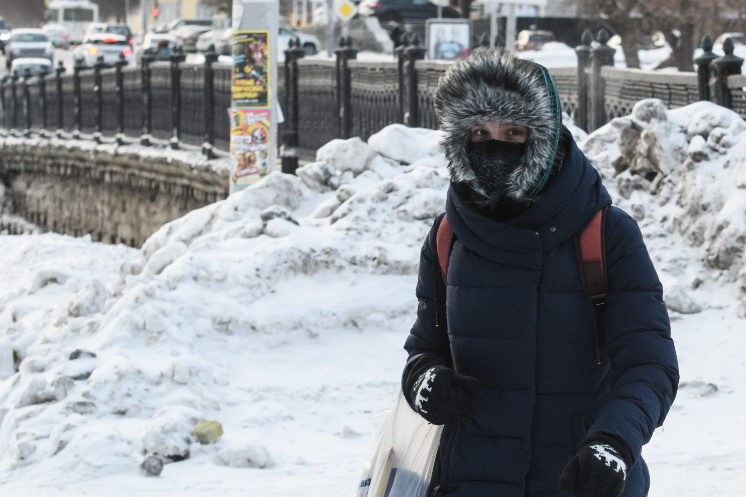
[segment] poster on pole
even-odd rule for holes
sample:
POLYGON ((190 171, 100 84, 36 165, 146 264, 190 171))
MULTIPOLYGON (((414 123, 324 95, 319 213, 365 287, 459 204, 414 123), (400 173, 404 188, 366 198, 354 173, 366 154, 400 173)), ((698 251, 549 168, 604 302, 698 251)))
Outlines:
POLYGON ((270 77, 270 36, 269 31, 235 31, 233 38, 233 67, 232 89, 233 107, 238 108, 254 107, 259 108, 266 108, 270 106, 270 93, 269 89, 270 77))
POLYGON ((232 108, 229 111, 230 125, 230 151, 231 173, 230 180, 231 186, 236 185, 246 186, 256 183, 270 172, 270 110, 266 109, 232 108))
POLYGON ((429 60, 453 60, 468 57, 471 38, 471 22, 467 19, 427 19, 426 31, 428 54, 429 60))

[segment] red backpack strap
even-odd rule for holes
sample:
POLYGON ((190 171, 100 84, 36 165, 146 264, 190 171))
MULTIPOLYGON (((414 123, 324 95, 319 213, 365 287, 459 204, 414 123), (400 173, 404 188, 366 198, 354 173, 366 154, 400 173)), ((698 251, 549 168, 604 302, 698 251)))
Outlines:
POLYGON ((581 277, 586 295, 597 305, 602 304, 608 292, 608 285, 606 265, 605 226, 608 207, 598 211, 590 224, 579 237, 576 244, 576 248, 581 277))
POLYGON ((447 277, 448 263, 452 247, 452 242, 454 233, 452 228, 448 221, 446 216, 444 216, 438 228, 436 239, 436 247, 439 264, 444 283, 447 285, 447 277))

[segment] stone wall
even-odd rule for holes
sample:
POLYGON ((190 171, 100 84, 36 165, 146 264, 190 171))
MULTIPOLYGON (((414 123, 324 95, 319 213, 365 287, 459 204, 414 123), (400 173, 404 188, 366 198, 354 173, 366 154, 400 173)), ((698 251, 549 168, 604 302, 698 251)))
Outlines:
POLYGON ((132 145, 118 146, 113 144, 97 145, 91 142, 52 139, 0 137, 0 178, 11 190, 15 212, 44 229, 75 236, 91 235, 93 240, 108 243, 122 243, 139 248, 149 236, 165 223, 182 216, 188 212, 228 196, 229 161, 222 159, 208 161, 198 153, 132 145))

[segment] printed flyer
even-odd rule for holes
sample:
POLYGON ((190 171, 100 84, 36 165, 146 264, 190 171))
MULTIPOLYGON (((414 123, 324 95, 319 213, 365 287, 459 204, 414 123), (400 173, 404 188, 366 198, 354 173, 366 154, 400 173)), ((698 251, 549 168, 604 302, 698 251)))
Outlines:
POLYGON ((269 174, 269 157, 270 109, 260 109, 232 108, 229 111, 231 129, 230 134, 231 175, 230 180, 232 185, 250 185, 256 183, 262 178, 269 174))
POLYGON ((232 86, 233 105, 237 108, 252 107, 269 107, 269 50, 270 44, 269 31, 239 31, 234 33, 233 55, 234 63, 232 86))

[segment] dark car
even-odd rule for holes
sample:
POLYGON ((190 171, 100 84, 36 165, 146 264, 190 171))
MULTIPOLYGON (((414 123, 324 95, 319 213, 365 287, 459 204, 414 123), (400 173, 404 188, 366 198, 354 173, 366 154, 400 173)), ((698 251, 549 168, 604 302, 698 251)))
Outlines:
POLYGON ((524 30, 519 33, 515 43, 515 47, 516 51, 539 50, 547 43, 555 42, 557 41, 555 35, 551 31, 529 30, 524 30))
MULTIPOLYGON (((364 0, 360 3, 359 10, 360 14, 364 16, 374 16, 378 18, 380 22, 387 22, 391 21, 400 22, 404 20, 415 19, 429 19, 438 17, 438 5, 427 0, 364 0)), ((442 17, 447 18, 457 18, 461 17, 461 13, 458 9, 448 6, 442 6, 442 17)))
POLYGON ((10 32, 7 28, 4 18, 0 16, 0 51, 4 52, 5 44, 9 41, 10 37, 10 32))
POLYGON ((117 34, 125 37, 130 45, 132 44, 132 40, 133 36, 129 28, 126 24, 106 24, 105 29, 104 27, 103 32, 117 34))

